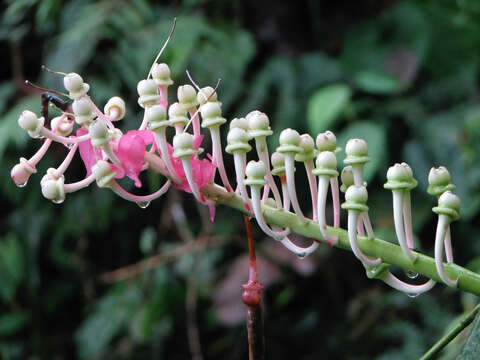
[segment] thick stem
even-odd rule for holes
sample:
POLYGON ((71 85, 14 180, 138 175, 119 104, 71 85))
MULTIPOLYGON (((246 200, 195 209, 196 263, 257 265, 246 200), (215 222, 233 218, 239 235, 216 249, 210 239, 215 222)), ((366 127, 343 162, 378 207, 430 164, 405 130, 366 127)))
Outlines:
POLYGON ((294 154, 286 153, 285 156, 285 168, 287 184, 287 189, 295 212, 301 222, 306 223, 307 221, 301 209, 297 198, 296 191, 294 172, 295 171, 294 164, 295 160, 294 159, 294 154))
POLYGON ((252 207, 244 181, 245 175, 245 163, 244 159, 247 155, 244 153, 235 152, 233 155, 234 159, 234 164, 237 184, 242 198, 244 202, 245 206, 247 206, 249 211, 252 207))
POLYGON ((278 208, 282 208, 282 200, 277 186, 272 175, 270 167, 270 161, 267 143, 265 137, 256 137, 255 140, 255 144, 259 160, 265 164, 266 170, 266 180, 274 196, 275 201, 278 208))
POLYGON ((231 186, 228 179, 225 168, 223 160, 223 156, 221 142, 219 127, 218 126, 214 126, 209 129, 211 134, 213 158, 214 158, 217 165, 222 182, 227 191, 231 191, 231 186))
POLYGON ((334 222, 334 227, 340 227, 340 208, 339 191, 339 187, 338 178, 333 176, 330 180, 330 185, 332 197, 333 206, 334 222))
POLYGON ((149 202, 158 198, 165 194, 170 187, 171 183, 169 179, 163 186, 158 190, 152 194, 148 195, 141 196, 132 194, 128 192, 124 189, 114 180, 112 182, 111 189, 118 195, 124 199, 129 201, 138 203, 141 202, 149 202))
POLYGON ((382 262, 382 258, 372 259, 363 254, 358 244, 356 228, 359 216, 359 212, 352 210, 348 210, 348 235, 351 248, 354 254, 364 265, 366 267, 379 266, 382 262))
POLYGON ((445 272, 443 262, 443 256, 444 240, 446 232, 449 227, 450 220, 448 216, 440 214, 437 225, 435 241, 435 263, 438 274, 442 281, 449 286, 453 287, 457 287, 458 279, 454 280, 448 277, 445 272))
POLYGON ((320 231, 325 240, 332 246, 338 241, 338 239, 330 235, 327 230, 325 212, 327 196, 330 180, 329 176, 321 175, 320 174, 318 184, 318 197, 317 202, 318 210, 317 208, 318 214, 318 222, 320 231))
POLYGON ((409 257, 412 261, 416 261, 416 256, 411 250, 408 246, 406 240, 405 235, 406 231, 404 228, 403 210, 404 208, 403 202, 404 198, 404 190, 392 190, 393 198, 393 213, 396 235, 401 248, 405 255, 409 257))
POLYGON ((251 186, 250 189, 251 189, 252 203, 254 214, 258 224, 261 229, 269 236, 277 240, 281 240, 291 232, 288 228, 282 231, 275 231, 270 228, 265 222, 261 206, 260 191, 260 187, 256 186, 251 186))
MULTIPOLYGON (((313 219, 315 222, 318 218, 318 212, 317 199, 318 197, 317 193, 317 189, 316 178, 312 171, 314 167, 313 162, 313 160, 308 160, 304 162, 304 164, 308 179, 312 203, 313 219)), ((326 198, 326 193, 325 196, 326 198)))

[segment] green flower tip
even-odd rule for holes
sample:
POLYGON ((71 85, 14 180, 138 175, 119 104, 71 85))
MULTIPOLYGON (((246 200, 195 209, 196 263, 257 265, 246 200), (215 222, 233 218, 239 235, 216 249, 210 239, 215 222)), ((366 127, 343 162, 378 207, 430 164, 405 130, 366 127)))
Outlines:
POLYGON ((459 219, 460 217, 459 213, 460 209, 460 198, 456 195, 450 191, 446 191, 438 198, 438 206, 432 209, 436 214, 441 215, 445 215, 449 217, 451 222, 459 219))
POLYGON ((103 160, 99 160, 92 168, 92 173, 95 177, 98 187, 110 187, 111 183, 114 179, 117 173, 107 161, 103 160))
POLYGON ((208 102, 218 103, 221 106, 222 103, 218 101, 218 96, 214 88, 209 86, 208 86, 201 89, 200 90, 197 95, 197 100, 200 105, 203 105, 208 102))
POLYGON ((267 182, 264 178, 266 174, 266 169, 265 164, 261 161, 252 161, 247 164, 246 169, 246 174, 247 178, 245 180, 245 184, 251 186, 258 186, 260 187, 266 185, 267 182))
POLYGON ((366 205, 368 198, 368 193, 365 186, 351 185, 347 190, 345 194, 345 202, 341 206, 343 209, 356 211, 361 212, 368 211, 368 206, 366 205))
POLYGON ((441 166, 437 168, 432 167, 429 173, 428 178, 429 185, 427 191, 430 195, 439 196, 446 191, 452 191, 457 187, 451 183, 451 177, 449 171, 443 166, 441 166))
POLYGON ((347 166, 342 169, 341 174, 341 178, 342 184, 340 188, 341 191, 345 193, 349 187, 353 185, 354 183, 354 178, 353 171, 351 166, 347 166))
POLYGON ((198 105, 197 96, 197 94, 193 86, 186 84, 188 85, 179 86, 177 92, 177 96, 179 104, 186 110, 188 110, 194 108, 198 105))
POLYGON ((42 178, 40 182, 42 194, 46 199, 48 199, 57 204, 61 203, 65 200, 65 196, 64 183, 65 179, 63 175, 59 177, 55 177, 54 172, 57 170, 53 168, 49 168, 46 173, 42 178))
POLYGON ((301 162, 305 162, 311 160, 313 160, 316 154, 315 145, 313 138, 308 134, 301 134, 300 139, 299 146, 302 148, 302 152, 299 153, 295 155, 295 160, 301 162))
POLYGON ((111 137, 108 131, 106 124, 102 120, 98 120, 94 122, 89 126, 89 132, 92 146, 96 147, 100 147, 108 143, 111 139, 111 137))
POLYGON ((90 88, 89 84, 85 83, 80 75, 76 73, 70 73, 64 76, 64 86, 69 93, 69 97, 74 100, 78 99, 84 96, 88 92, 90 88))
POLYGON ((303 152, 303 150, 300 146, 300 136, 297 131, 290 128, 287 128, 282 131, 280 135, 279 140, 280 145, 277 149, 278 152, 283 153, 290 153, 297 154, 303 152))
POLYGON ((174 126, 177 124, 182 124, 183 126, 187 124, 189 120, 187 116, 187 110, 182 107, 178 102, 175 102, 170 105, 168 110, 168 114, 170 125, 174 126))
POLYGON ((285 175, 285 158, 284 154, 277 152, 273 152, 271 156, 272 170, 272 174, 277 176, 281 176, 285 175))
POLYGON ((75 118, 75 122, 80 125, 86 124, 87 126, 93 122, 95 115, 91 103, 85 98, 81 98, 77 100, 74 100, 72 104, 72 108, 75 118))
POLYGON ((45 119, 42 117, 38 118, 34 112, 28 110, 24 110, 21 114, 18 120, 19 126, 29 133, 30 137, 36 138, 40 136, 40 133, 44 125, 45 119))
POLYGON ((72 133, 74 123, 72 122, 74 121, 69 121, 67 117, 61 116, 60 116, 53 118, 51 121, 51 127, 52 129, 56 129, 56 133, 62 136, 67 137, 72 133))
POLYGON ((111 121, 117 121, 123 119, 125 115, 126 110, 126 106, 124 100, 117 96, 110 98, 104 108, 104 112, 106 115, 111 117, 111 121), (116 117, 112 117, 113 110, 117 111, 116 117))
POLYGON ((270 122, 268 116, 262 112, 256 110, 247 114, 246 119, 248 123, 248 133, 251 138, 264 137, 269 136, 273 134, 273 132, 270 127, 270 122))
POLYGON ((168 86, 173 84, 173 80, 171 78, 171 73, 170 69, 168 65, 164 63, 157 63, 153 65, 151 75, 152 73, 152 77, 158 86, 168 86))
POLYGON ((200 110, 202 118, 202 127, 209 128, 216 126, 220 126, 226 122, 226 119, 222 117, 221 107, 218 102, 208 102, 201 106, 200 110))
POLYGON ((323 151, 318 154, 316 161, 316 168, 312 171, 314 175, 321 176, 335 177, 338 176, 337 165, 337 161, 336 157, 334 153, 330 151, 323 151))
POLYGON ((153 131, 161 128, 170 125, 170 121, 166 120, 166 112, 164 106, 159 104, 157 104, 147 108, 145 112, 145 115, 149 123, 148 128, 153 131))
POLYGON ((173 139, 173 147, 174 149, 173 156, 177 158, 186 158, 196 153, 196 151, 193 146, 194 142, 194 136, 189 133, 183 132, 183 133, 175 135, 173 139))
POLYGON ((155 80, 151 79, 144 79, 139 81, 137 85, 137 91, 139 96, 138 100, 138 104, 143 108, 154 105, 157 103, 161 96, 158 93, 158 89, 155 80))
POLYGON ((344 159, 344 163, 351 165, 363 165, 371 160, 368 156, 368 147, 366 142, 362 139, 351 139, 347 142, 345 151, 348 156, 344 159))
POLYGON ((238 127, 234 127, 229 130, 227 137, 227 141, 226 152, 231 154, 239 152, 244 153, 251 151, 251 147, 248 143, 249 139, 247 132, 243 129, 238 127))
POLYGON ((407 163, 404 162, 400 164, 397 163, 390 167, 387 172, 387 181, 384 185, 384 188, 391 190, 404 190, 409 191, 416 187, 418 183, 413 177, 413 173, 410 167, 407 163))
POLYGON ((337 142, 336 137, 333 132, 329 131, 326 131, 326 132, 318 134, 316 138, 316 144, 318 151, 331 151, 335 153, 336 154, 340 152, 341 148, 337 147, 337 142))

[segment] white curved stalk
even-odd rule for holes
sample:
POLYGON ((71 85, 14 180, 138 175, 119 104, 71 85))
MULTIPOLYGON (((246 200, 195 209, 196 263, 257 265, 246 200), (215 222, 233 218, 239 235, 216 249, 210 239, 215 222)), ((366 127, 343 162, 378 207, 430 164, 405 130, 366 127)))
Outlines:
POLYGON ((371 224, 370 219, 367 213, 365 211, 361 216, 363 220, 364 228, 365 226, 366 233, 368 237, 374 239, 375 237, 373 230, 373 228, 371 224))
POLYGON ((262 209, 261 210, 260 188, 257 186, 251 186, 252 205, 255 217, 260 228, 269 236, 277 240, 281 240, 290 233, 289 227, 282 231, 275 231, 270 228, 266 223, 264 219, 262 209))
POLYGON ((252 207, 251 201, 250 201, 244 180, 245 176, 245 168, 246 154, 244 153, 234 152, 233 156, 234 158, 234 164, 236 176, 237 185, 239 189, 240 194, 245 205, 250 212, 252 207))
POLYGON ((285 238, 281 240, 282 245, 299 257, 303 258, 309 255, 315 251, 318 248, 319 244, 318 242, 314 240, 312 244, 308 247, 304 248, 296 245, 287 237, 285 237, 285 238))
MULTIPOLYGON (((103 113, 97 106, 90 97, 91 96, 85 95, 85 97, 89 102, 90 103, 97 114, 99 118, 103 119, 106 123, 109 129, 111 129, 115 128, 111 120, 111 118, 115 118, 116 117, 116 113, 111 116, 108 116, 103 113)), ((112 111, 119 111, 114 108, 112 111)))
POLYGON ((403 282, 388 271, 384 275, 379 278, 393 288, 399 291, 415 296, 430 290, 435 286, 436 282, 430 278, 426 283, 419 285, 414 285, 403 282))
POLYGON ((340 227, 340 208, 339 191, 339 187, 338 178, 333 176, 330 180, 330 186, 332 197, 333 207, 334 223, 333 227, 340 227))
POLYGON ((404 195, 403 204, 403 214, 405 233, 406 237, 407 245, 409 249, 414 249, 414 242, 412 229, 411 212, 411 202, 410 191, 405 191, 404 195))
POLYGON ((435 241, 435 263, 438 275, 446 285, 453 287, 457 287, 458 279, 455 280, 451 279, 446 275, 443 264, 443 257, 444 241, 447 229, 449 228, 449 217, 445 215, 440 214, 437 225, 435 241))
POLYGON ((177 123, 176 125, 175 123, 175 131, 176 135, 180 134, 184 132, 184 128, 181 123, 177 123))
POLYGON ((450 227, 447 228, 444 243, 445 250, 447 262, 449 263, 453 263, 453 254, 451 242, 451 234, 450 227))
POLYGON ((296 193, 294 171, 294 154, 290 153, 285 153, 285 169, 287 184, 287 188, 292 205, 297 216, 302 223, 307 223, 307 220, 304 215, 299 205, 296 193))
POLYGON ((92 174, 90 175, 84 179, 73 183, 68 184, 64 184, 64 189, 65 193, 72 193, 89 186, 91 183, 95 181, 95 176, 96 175, 92 174))
POLYGON ((408 246, 406 240, 405 233, 406 235, 406 230, 404 227, 403 211, 404 207, 403 205, 404 195, 404 190, 392 190, 393 198, 393 212, 395 228, 396 233, 399 244, 403 252, 410 260, 415 261, 417 257, 411 250, 408 246))
POLYGON ((128 192, 124 189, 114 180, 112 182, 111 189, 118 195, 124 199, 129 201, 138 203, 141 202, 149 202, 158 198, 165 194, 170 187, 172 181, 167 180, 161 188, 155 192, 149 195, 141 196, 132 194, 128 192))
POLYGON ((363 216, 360 214, 357 221, 357 231, 360 236, 365 236, 365 231, 364 227, 363 216))
POLYGON ((58 178, 63 175, 66 170, 70 164, 78 148, 78 144, 74 144, 65 158, 59 167, 55 170, 54 175, 57 179, 58 178))
POLYGON ((353 252, 356 257, 362 262, 365 267, 369 267, 376 266, 380 265, 382 262, 381 258, 373 259, 366 256, 361 250, 358 244, 356 228, 359 216, 359 212, 350 210, 348 212, 348 233, 350 245, 353 252))
POLYGON ((190 159, 190 157, 185 157, 181 159, 186 178, 190 188, 196 200, 201 203, 204 203, 198 188, 195 182, 194 181, 194 177, 190 159))
POLYGON ((290 199, 288 194, 288 190, 287 188, 285 175, 282 175, 280 176, 282 189, 283 201, 283 208, 285 211, 289 211, 290 209, 290 199))
POLYGON ((232 189, 227 176, 223 160, 223 156, 220 135, 219 126, 214 126, 209 128, 211 134, 212 146, 213 157, 217 165, 222 182, 227 191, 231 193, 232 189))
POLYGON ((147 128, 148 122, 148 117, 146 115, 146 110, 145 108, 143 119, 141 125, 140 125, 138 130, 145 130, 147 128))
POLYGON ((178 176, 175 171, 172 164, 168 149, 166 137, 166 127, 162 127, 154 132, 155 141, 158 149, 159 149, 163 160, 167 169, 171 176, 174 181, 178 181, 178 176))
POLYGON ((193 130, 193 134, 195 138, 196 138, 201 135, 200 124, 200 122, 198 114, 199 110, 196 110, 196 108, 192 108, 188 110, 190 115, 190 122, 192 122, 193 130))
MULTIPOLYGON (((309 184, 310 191, 312 204, 313 218, 314 222, 318 220, 318 205, 317 207, 318 200, 317 189, 316 178, 312 171, 314 167, 313 160, 308 160, 304 162, 304 166, 306 171, 309 184)), ((325 197, 326 199, 326 195, 325 193, 325 197)))
POLYGON ((87 134, 80 136, 65 137, 57 134, 48 129, 44 127, 40 130, 40 135, 57 142, 66 145, 79 143, 87 140, 90 139, 90 134, 87 134))
POLYGON ((33 167, 35 167, 38 163, 45 155, 49 148, 52 142, 52 139, 46 139, 42 145, 32 157, 28 160, 28 164, 33 167))
POLYGON ((275 201, 278 208, 282 208, 282 200, 277 186, 272 175, 270 167, 270 160, 267 143, 265 137, 256 137, 255 140, 255 144, 259 160, 265 164, 266 170, 266 176, 265 178, 274 196, 275 201))
POLYGON ((117 166, 121 168, 123 168, 120 161, 116 155, 113 151, 109 143, 107 143, 101 146, 101 148, 102 150, 109 159, 117 166))
POLYGON ((327 229, 325 215, 325 211, 327 195, 330 181, 329 177, 324 175, 320 175, 318 183, 318 192, 317 205, 318 219, 319 229, 325 241, 326 241, 332 246, 338 242, 338 238, 330 235, 327 229))

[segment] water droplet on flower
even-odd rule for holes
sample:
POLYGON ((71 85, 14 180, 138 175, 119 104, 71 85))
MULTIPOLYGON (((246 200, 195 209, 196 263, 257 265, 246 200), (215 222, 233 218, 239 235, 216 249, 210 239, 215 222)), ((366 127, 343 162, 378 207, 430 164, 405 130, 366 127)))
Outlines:
POLYGON ((65 199, 63 198, 58 198, 60 199, 55 199, 51 201, 55 204, 59 204, 63 203, 65 199))
POLYGON ((413 293, 406 293, 407 296, 411 298, 415 298, 419 296, 418 292, 417 294, 413 293))
POLYGON ((295 255, 297 256, 297 258, 301 260, 305 259, 306 255, 305 253, 299 253, 295 255))
POLYGON ((406 272, 405 270, 405 274, 408 278, 413 279, 415 279, 420 275, 416 272, 411 270, 407 270, 406 272))
POLYGON ((25 183, 16 183, 16 186, 20 188, 22 188, 26 186, 28 182, 28 181, 23 182, 25 183))
POLYGON ((140 201, 142 202, 137 202, 137 204, 141 209, 145 209, 150 205, 150 201, 140 201))

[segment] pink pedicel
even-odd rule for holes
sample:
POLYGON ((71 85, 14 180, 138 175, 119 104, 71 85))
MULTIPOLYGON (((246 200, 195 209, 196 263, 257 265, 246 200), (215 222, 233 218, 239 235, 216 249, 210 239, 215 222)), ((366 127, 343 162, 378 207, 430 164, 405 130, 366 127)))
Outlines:
POLYGON ((148 130, 130 130, 120 138, 116 152, 116 154, 120 161, 126 175, 134 181, 136 187, 141 187, 142 184, 138 176, 142 169, 147 144, 153 144, 154 138, 152 132, 148 130))

